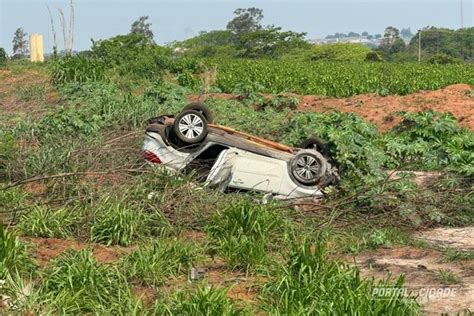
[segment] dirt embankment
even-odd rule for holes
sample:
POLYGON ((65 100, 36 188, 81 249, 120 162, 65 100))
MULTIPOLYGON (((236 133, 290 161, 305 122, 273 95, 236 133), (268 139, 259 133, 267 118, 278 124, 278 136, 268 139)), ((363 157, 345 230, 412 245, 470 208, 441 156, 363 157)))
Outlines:
POLYGON ((405 286, 417 299, 422 305, 423 312, 428 315, 439 315, 443 313, 455 315, 463 314, 466 310, 474 312, 474 260, 446 260, 440 250, 448 247, 453 251, 472 251, 474 247, 474 227, 465 227, 461 228, 438 228, 421 232, 414 237, 429 244, 434 248, 418 248, 407 246, 399 246, 367 252, 355 257, 356 264, 360 267, 362 275, 366 277, 373 277, 377 279, 385 279, 388 273, 392 274, 392 279, 397 277, 401 274, 405 274, 405 286))
MULTIPOLYGON (((448 112, 453 114, 456 118, 461 126, 474 130, 474 91, 468 84, 455 84, 436 91, 424 91, 404 96, 381 96, 374 94, 361 95, 345 98, 337 98, 311 95, 301 96, 298 110, 309 112, 311 111, 322 112, 338 111, 355 113, 368 121, 376 124, 381 131, 387 131, 400 121, 393 115, 397 112, 402 111, 416 112, 431 109, 440 112, 448 112)), ((190 101, 195 102, 202 101, 208 98, 235 99, 235 96, 231 94, 208 94, 191 96, 190 101)))

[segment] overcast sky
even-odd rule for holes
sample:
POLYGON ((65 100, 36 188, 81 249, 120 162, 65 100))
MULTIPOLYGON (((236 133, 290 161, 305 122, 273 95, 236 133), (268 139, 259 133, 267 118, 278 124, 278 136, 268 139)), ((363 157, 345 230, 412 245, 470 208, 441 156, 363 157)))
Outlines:
MULTIPOLYGON (((459 28, 461 24, 460 0, 367 0, 363 1, 339 0, 276 0, 239 1, 235 0, 154 0, 127 1, 123 0, 75 0, 76 5, 75 50, 82 50, 90 48, 90 38, 96 39, 107 38, 115 35, 128 33, 132 22, 142 15, 149 15, 156 42, 163 43, 188 38, 203 30, 223 29, 231 18, 233 10, 240 7, 256 6, 265 10, 263 24, 273 24, 291 30, 307 33, 309 39, 322 37, 337 32, 356 32, 383 33, 385 26, 392 25, 399 28, 410 27, 414 34, 418 28, 427 25, 452 28, 459 28)), ((18 27, 23 27, 27 33, 40 33, 44 35, 46 52, 51 51, 51 38, 50 23, 46 3, 52 8, 59 37, 59 21, 56 8, 63 8, 66 12, 69 0, 0 0, 0 47, 4 47, 11 53, 13 34, 18 27)), ((463 0, 464 12, 464 27, 473 26, 473 0, 463 0)))

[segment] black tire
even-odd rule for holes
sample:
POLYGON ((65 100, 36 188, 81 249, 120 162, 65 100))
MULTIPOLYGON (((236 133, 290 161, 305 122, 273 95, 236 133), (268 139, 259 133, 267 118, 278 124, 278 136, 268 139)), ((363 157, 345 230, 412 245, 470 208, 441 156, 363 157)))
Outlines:
POLYGON ((208 130, 207 121, 206 117, 200 112, 193 110, 184 110, 176 116, 173 126, 173 130, 177 138, 187 144, 195 144, 201 142, 207 135, 208 130))
POLYGON ((201 103, 190 103, 182 109, 182 111, 189 110, 194 110, 202 113, 205 117, 209 125, 213 123, 213 117, 211 112, 208 107, 201 103))
POLYGON ((329 158, 330 158, 330 153, 329 146, 327 142, 321 138, 316 136, 311 136, 302 143, 299 148, 308 149, 312 149, 316 150, 321 153, 324 157, 329 158))
POLYGON ((320 180, 322 176, 326 174, 327 165, 325 159, 322 155, 310 150, 302 150, 296 154, 294 158, 290 162, 290 169, 292 177, 299 183, 305 185, 313 185, 317 184, 320 180))

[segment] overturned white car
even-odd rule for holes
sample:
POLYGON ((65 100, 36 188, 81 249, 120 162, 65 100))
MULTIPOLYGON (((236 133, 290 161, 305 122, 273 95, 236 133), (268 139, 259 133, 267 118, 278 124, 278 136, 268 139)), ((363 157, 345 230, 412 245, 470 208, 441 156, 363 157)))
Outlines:
POLYGON ((325 143, 316 137, 310 138, 304 142, 300 148, 294 148, 237 131, 231 128, 212 124, 212 117, 210 111, 204 106, 196 102, 187 106, 176 116, 162 116, 150 119, 146 130, 143 151, 144 158, 151 164, 162 166, 175 170, 189 171, 196 170, 208 184, 215 185, 223 191, 232 189, 239 190, 250 190, 270 193, 281 198, 320 197, 325 186, 336 183, 339 178, 337 169, 329 156, 325 143))

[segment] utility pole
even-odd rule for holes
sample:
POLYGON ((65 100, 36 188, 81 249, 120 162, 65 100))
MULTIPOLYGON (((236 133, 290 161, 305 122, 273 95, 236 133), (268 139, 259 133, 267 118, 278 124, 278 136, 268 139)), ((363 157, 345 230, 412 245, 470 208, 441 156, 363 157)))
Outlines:
POLYGON ((463 0, 460 0, 460 6, 461 22, 461 28, 464 28, 463 12, 463 0))

